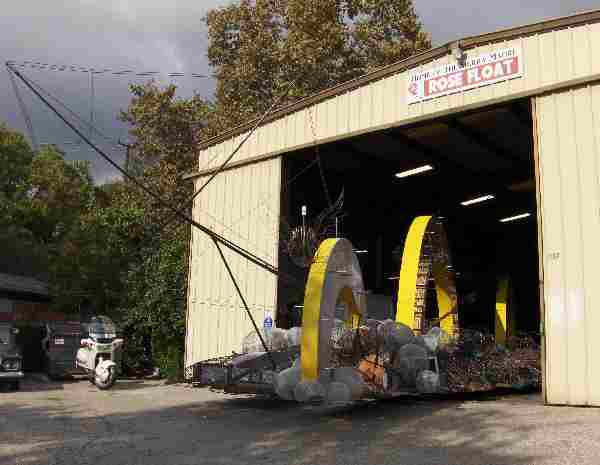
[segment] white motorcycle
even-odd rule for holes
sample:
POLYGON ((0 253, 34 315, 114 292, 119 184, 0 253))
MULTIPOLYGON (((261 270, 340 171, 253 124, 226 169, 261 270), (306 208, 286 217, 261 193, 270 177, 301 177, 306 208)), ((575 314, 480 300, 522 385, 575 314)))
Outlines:
POLYGON ((108 317, 102 316, 91 317, 90 323, 82 325, 88 337, 81 339, 81 346, 77 353, 75 363, 76 367, 82 369, 86 374, 91 382, 96 385, 99 389, 104 390, 111 388, 116 381, 119 371, 123 341, 124 340, 116 338, 116 327, 108 317))

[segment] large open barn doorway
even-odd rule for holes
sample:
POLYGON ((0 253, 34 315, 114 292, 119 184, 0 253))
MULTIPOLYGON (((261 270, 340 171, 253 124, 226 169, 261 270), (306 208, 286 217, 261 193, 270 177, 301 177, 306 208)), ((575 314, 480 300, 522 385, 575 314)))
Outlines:
MULTIPOLYGON (((413 218, 422 215, 437 215, 443 218, 457 279, 460 326, 493 333, 498 290, 507 279, 509 284, 508 300, 514 332, 538 333, 540 316, 535 171, 533 157, 533 134, 530 101, 525 99, 498 106, 437 119, 429 122, 362 135, 289 154, 285 156, 282 201, 282 244, 291 228, 302 223, 302 206, 308 207, 305 221, 310 222, 332 202, 344 191, 344 204, 337 223, 339 236, 349 239, 358 250, 366 288, 377 298, 379 316, 393 317, 398 291, 398 279, 404 241, 413 218), (401 174, 430 165, 432 170, 409 176, 401 174), (320 166, 314 160, 318 153, 321 160, 320 166)), ((278 307, 282 320, 297 320, 302 300, 302 287, 279 282, 278 307)), ((282 245, 279 268, 302 279, 306 271, 292 261, 282 245)))

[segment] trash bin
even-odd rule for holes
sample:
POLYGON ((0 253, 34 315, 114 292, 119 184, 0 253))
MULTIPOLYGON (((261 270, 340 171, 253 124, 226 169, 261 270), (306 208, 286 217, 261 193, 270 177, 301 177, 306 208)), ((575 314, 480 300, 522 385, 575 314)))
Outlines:
POLYGON ((82 370, 75 367, 75 360, 80 344, 82 330, 80 322, 53 322, 46 324, 46 335, 42 343, 44 355, 44 364, 47 375, 51 378, 62 378, 71 376, 75 374, 83 374, 82 370))

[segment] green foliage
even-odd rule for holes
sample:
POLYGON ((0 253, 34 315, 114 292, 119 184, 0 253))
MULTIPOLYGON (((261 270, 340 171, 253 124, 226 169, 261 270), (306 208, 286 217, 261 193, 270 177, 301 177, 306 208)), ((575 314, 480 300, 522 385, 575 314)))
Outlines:
POLYGON ((51 146, 43 146, 33 159, 28 184, 28 197, 23 201, 24 207, 21 222, 40 242, 53 246, 57 246, 70 229, 76 224, 81 214, 91 208, 94 197, 94 189, 88 163, 81 161, 67 162, 62 154, 51 146))
POLYGON ((170 85, 162 89, 152 81, 143 85, 133 84, 130 88, 133 98, 127 110, 122 112, 119 119, 131 125, 131 134, 136 141, 133 148, 135 158, 142 164, 143 168, 158 167, 156 174, 160 179, 159 187, 172 191, 174 185, 182 184, 174 176, 193 169, 195 162, 194 130, 197 124, 204 121, 211 108, 209 104, 200 97, 196 95, 189 99, 176 98, 176 86, 170 85))
MULTIPOLYGON (((182 373, 185 324, 187 267, 187 251, 190 229, 189 225, 174 221, 162 228, 166 220, 173 219, 172 211, 139 194, 134 186, 125 183, 124 191, 128 193, 128 204, 138 204, 143 213, 141 225, 143 234, 138 243, 138 255, 129 268, 123 281, 127 282, 121 301, 120 308, 126 333, 130 335, 126 357, 130 366, 136 368, 135 356, 139 356, 144 337, 150 338, 155 359, 162 371, 170 377, 179 378, 182 373)), ((134 97, 128 109, 121 113, 121 119, 132 126, 131 133, 136 141, 133 149, 141 166, 140 179, 172 205, 180 206, 191 194, 191 183, 182 182, 181 176, 195 168, 196 156, 194 131, 198 124, 204 122, 212 109, 210 105, 197 96, 187 100, 176 98, 174 85, 162 89, 152 82, 144 85, 132 85, 131 90, 134 97)))
POLYGON ((140 248, 148 239, 145 222, 145 211, 140 205, 129 201, 130 195, 126 187, 122 185, 112 191, 109 205, 101 205, 106 199, 94 200, 92 207, 80 216, 77 224, 68 231, 59 247, 59 259, 52 261, 52 287, 56 305, 62 308, 76 308, 83 299, 87 299, 96 312, 116 316, 120 316, 115 311, 119 307, 127 288, 127 270, 140 259, 140 248))
POLYGON ((21 219, 28 215, 30 182, 34 153, 23 135, 6 127, 0 122, 0 272, 7 272, 24 275, 33 275, 44 278, 48 265, 48 254, 46 248, 36 240, 31 231, 24 228, 21 219))
POLYGON ((33 152, 23 135, 6 127, 4 124, 0 123, 0 167, 2 176, 0 176, 0 194, 6 199, 10 198, 12 199, 17 198, 25 193, 31 165, 33 158, 33 152))
POLYGON ((267 109, 278 95, 282 94, 288 83, 295 80, 296 84, 288 99, 293 100, 356 77, 374 68, 386 65, 431 47, 430 38, 423 30, 410 0, 241 0, 231 5, 211 10, 206 17, 210 41, 208 56, 217 78, 215 110, 208 133, 218 132, 249 119, 267 109))
POLYGON ((31 148, 22 134, 8 129, 4 124, 0 123, 0 227, 5 227, 13 224, 22 206, 21 204, 26 197, 29 186, 28 182, 31 174, 31 166, 34 154, 31 148))
POLYGON ((82 162, 67 162, 61 153, 51 146, 43 146, 37 154, 33 152, 22 135, 0 125, 0 243, 2 252, 0 259, 0 271, 46 278, 53 264, 60 261, 59 250, 65 237, 78 223, 81 214, 89 210, 94 198, 94 189, 88 165, 82 162))
MULTIPOLYGON (((48 145, 35 154, 21 135, 0 125, 0 247, 25 257, 27 249, 37 266, 48 271, 55 306, 66 312, 76 311, 85 298, 95 312, 111 315, 119 321, 125 340, 124 367, 133 373, 141 369, 144 342, 151 341, 155 362, 169 378, 180 379, 183 369, 189 225, 174 222, 164 228, 165 221, 173 218, 172 213, 125 180, 95 187, 87 163, 66 161, 60 152, 48 145)), ((192 192, 192 183, 182 181, 182 175, 196 168, 196 133, 207 136, 232 127, 265 111, 293 80, 296 84, 286 99, 290 102, 431 47, 428 36, 423 32, 410 0, 242 0, 229 6, 211 10, 206 17, 210 41, 208 55, 217 83, 214 105, 197 96, 187 99, 177 98, 175 85, 162 88, 153 82, 131 86, 132 101, 119 118, 130 126, 134 143, 130 150, 129 169, 167 202, 181 207, 192 192)))
POLYGON ((147 254, 140 266, 131 270, 127 276, 128 286, 126 305, 122 310, 124 317, 123 323, 131 333, 135 332, 150 336, 155 359, 162 371, 172 377, 179 377, 182 373, 185 327, 187 264, 187 251, 189 232, 189 227, 185 225, 177 228, 171 233, 169 238, 161 241, 156 252, 147 254))

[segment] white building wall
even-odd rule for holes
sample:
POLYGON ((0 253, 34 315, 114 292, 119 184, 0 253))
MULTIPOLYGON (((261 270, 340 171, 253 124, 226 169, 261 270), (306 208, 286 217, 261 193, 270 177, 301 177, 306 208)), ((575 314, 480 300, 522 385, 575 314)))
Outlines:
MULTIPOLYGON (((194 201, 193 216, 195 220, 277 267, 280 206, 281 160, 276 158, 219 174, 194 201)), ((206 234, 192 227, 190 274, 186 334, 186 366, 215 357, 229 354, 233 351, 241 351, 242 338, 252 330, 251 321, 247 314, 213 242, 206 234)), ((277 280, 276 276, 248 261, 225 247, 221 246, 256 321, 261 326, 267 311, 275 317, 277 280)), ((200 188, 208 178, 196 178, 195 189, 200 188)))
POLYGON ((597 334, 600 324, 600 287, 598 283, 598 267, 600 256, 600 84, 591 84, 539 97, 536 102, 540 181, 540 215, 542 224, 546 359, 545 366, 546 402, 553 404, 586 405, 600 406, 600 372, 597 361, 600 354, 600 339, 597 334))

